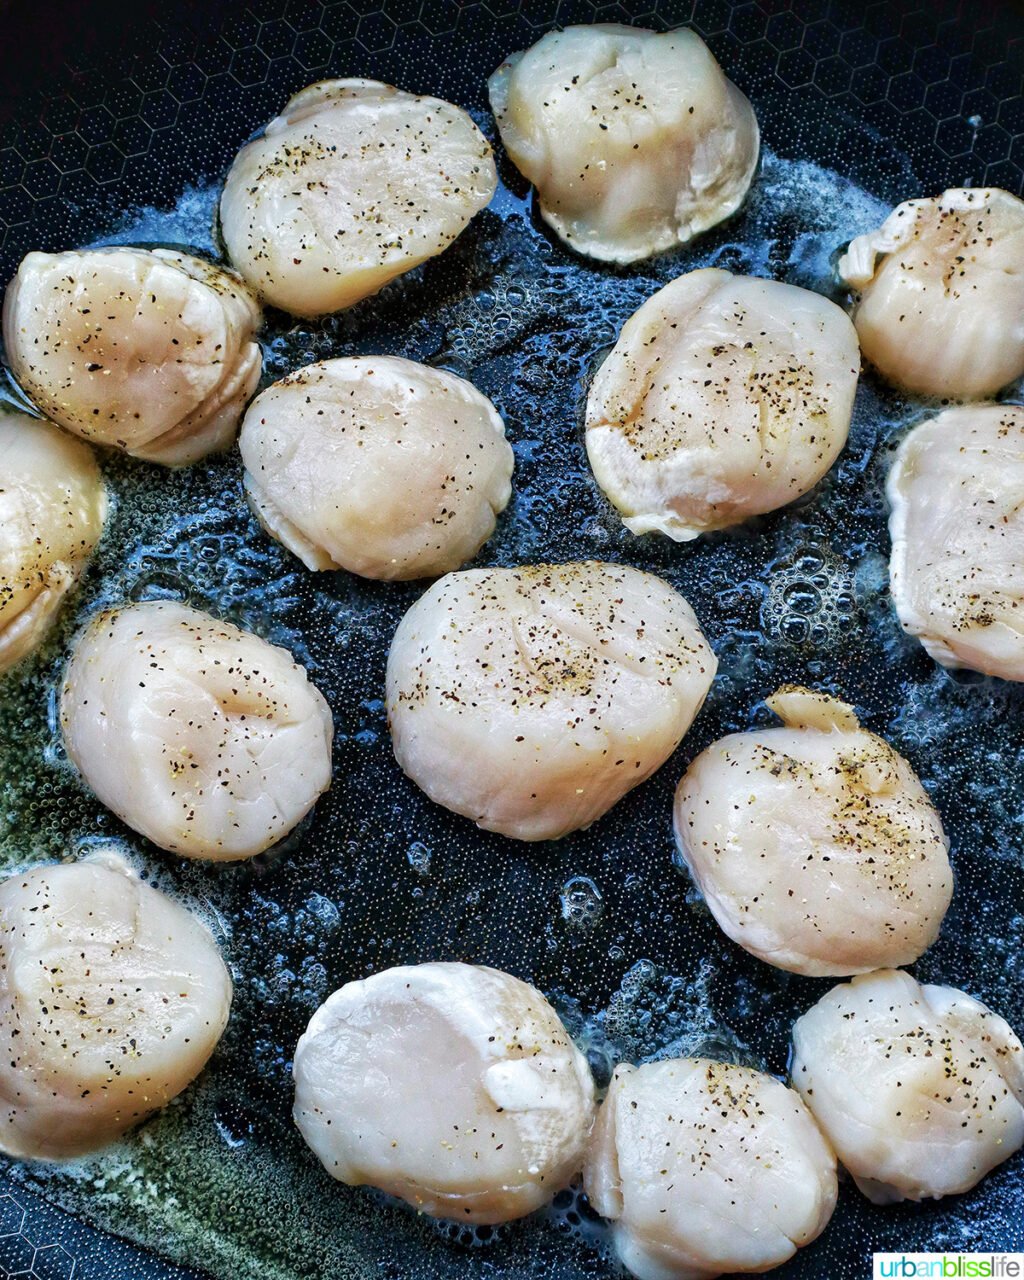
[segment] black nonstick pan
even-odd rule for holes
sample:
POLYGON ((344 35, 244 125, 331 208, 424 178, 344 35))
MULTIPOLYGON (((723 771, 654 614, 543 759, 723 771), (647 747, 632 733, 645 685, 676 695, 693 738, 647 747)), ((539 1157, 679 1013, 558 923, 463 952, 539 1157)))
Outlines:
MULTIPOLYGON (((863 376, 849 445, 827 479, 793 508, 686 546, 628 535, 599 494, 585 461, 580 422, 586 383, 626 316, 662 282, 709 263, 798 283, 837 297, 830 270, 835 249, 897 201, 957 184, 998 185, 1020 194, 1024 177, 1024 9, 1003 0, 675 0, 601 5, 587 0, 398 0, 67 3, 11 1, 0 8, 0 274, 6 283, 24 252, 104 242, 173 243, 217 254, 216 192, 235 150, 303 84, 332 75, 366 75, 464 104, 494 141, 484 80, 502 58, 554 25, 595 20, 694 26, 758 110, 765 145, 760 174, 741 214, 686 249, 624 271, 576 259, 541 228, 526 187, 502 157, 499 195, 449 251, 352 311, 312 325, 272 313, 265 334, 267 382, 316 357, 363 352, 398 353, 469 376, 503 412, 517 456, 515 495, 480 563, 596 558, 625 561, 666 576, 692 602, 721 660, 720 678, 676 758, 590 830, 542 848, 487 835, 427 802, 393 763, 382 704, 384 663, 392 629, 424 585, 367 583, 344 573, 313 575, 260 532, 243 501, 236 453, 175 473, 120 458, 103 459, 117 507, 99 552, 54 638, 0 685, 0 860, 7 871, 117 838, 152 879, 198 908, 219 933, 237 979, 233 1021, 206 1074, 179 1102, 112 1151, 68 1168, 6 1164, 0 1174, 0 1276, 101 1280, 197 1275, 236 1280, 600 1277, 616 1275, 603 1229, 579 1192, 563 1192, 549 1211, 504 1229, 447 1227, 329 1180, 291 1126, 290 1054, 313 1009, 339 984, 396 963, 445 958, 490 963, 530 979, 551 996, 604 1082, 614 1061, 699 1052, 786 1073, 790 1023, 829 986, 757 963, 723 937, 672 856, 670 795, 688 759, 722 733, 770 721, 762 700, 785 680, 837 691, 916 765, 952 836, 957 893, 938 942, 914 968, 919 977, 963 987, 1024 1028, 1024 692, 1012 684, 941 670, 898 627, 887 592, 884 475, 896 442, 925 409, 863 376), (337 725, 334 787, 286 846, 239 868, 181 863, 132 836, 86 792, 61 754, 52 690, 75 628, 101 604, 124 599, 183 598, 292 648, 330 700, 337 725)), ((966 1196, 935 1204, 875 1209, 848 1183, 827 1233, 778 1274, 847 1280, 870 1275, 872 1250, 1024 1250, 1024 1159, 1016 1156, 966 1196)))

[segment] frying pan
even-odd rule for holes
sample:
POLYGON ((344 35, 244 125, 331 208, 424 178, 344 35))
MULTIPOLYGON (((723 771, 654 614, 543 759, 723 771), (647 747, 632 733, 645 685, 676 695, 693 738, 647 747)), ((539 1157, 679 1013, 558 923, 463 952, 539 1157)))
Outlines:
MULTIPOLYGON (((1024 1023, 1024 724, 1019 687, 937 668, 898 628, 887 593, 884 475, 897 440, 926 409, 863 376, 849 445, 828 478, 796 506, 687 546, 627 534, 599 495, 586 464, 579 425, 587 381, 627 315, 662 282, 709 263, 833 292, 832 253, 896 201, 967 182, 1020 190, 1024 171, 1024 10, 986 0, 673 0, 601 5, 590 0, 380 0, 30 4, 3 5, 0 159, 0 270, 6 283, 24 252, 101 242, 178 243, 216 254, 216 190, 236 149, 304 83, 330 75, 367 75, 463 103, 493 139, 483 82, 502 57, 554 25, 595 20, 694 26, 757 108, 767 149, 748 205, 735 219, 681 251, 623 271, 576 259, 542 229, 525 186, 502 158, 500 194, 450 250, 354 310, 312 325, 271 314, 265 334, 267 382, 316 357, 363 352, 398 353, 468 375, 503 411, 517 456, 515 497, 480 563, 601 557, 660 572, 691 600, 721 660, 721 676, 676 758, 598 824, 549 847, 527 847, 484 833, 427 802, 392 762, 382 702, 384 662, 393 627, 424 584, 375 584, 340 573, 313 575, 261 534, 242 500, 236 454, 176 473, 109 456, 102 461, 117 503, 107 536, 52 641, 0 686, 0 861, 9 870, 119 838, 148 877, 200 911, 219 935, 236 974, 236 1002, 228 1034, 198 1085, 138 1134, 95 1160, 64 1169, 7 1164, 0 1173, 0 1275, 89 1280, 208 1275, 227 1280, 597 1277, 615 1275, 603 1229, 577 1190, 527 1222, 476 1231, 431 1223, 373 1194, 332 1183, 290 1125, 290 1053, 313 1008, 337 985, 392 964, 441 958, 491 963, 534 981, 554 1000, 603 1082, 615 1060, 700 1052, 785 1073, 791 1022, 828 987, 757 963, 725 940, 672 858, 670 795, 687 760, 721 734, 770 720, 762 701, 782 681, 812 683, 853 700, 865 721, 913 761, 951 833, 957 893, 938 942, 914 968, 919 977, 967 988, 1021 1028, 1024 1023), (76 627, 103 603, 156 597, 185 599, 291 647, 330 700, 337 721, 335 784, 308 824, 274 852, 238 868, 186 864, 143 844, 87 794, 64 758, 54 724, 53 687, 76 627)), ((1015 1157, 967 1195, 937 1204, 874 1209, 848 1184, 827 1233, 778 1274, 844 1279, 869 1275, 871 1250, 1024 1248, 1024 1162, 1015 1157)))

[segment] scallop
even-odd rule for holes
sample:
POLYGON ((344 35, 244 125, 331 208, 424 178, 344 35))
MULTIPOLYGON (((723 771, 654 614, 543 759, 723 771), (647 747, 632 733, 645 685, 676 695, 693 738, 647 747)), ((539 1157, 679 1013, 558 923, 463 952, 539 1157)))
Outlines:
POLYGON ((659 290, 632 315, 592 383, 586 408, 586 447, 597 481, 633 533, 661 532, 680 542, 781 507, 807 493, 828 471, 847 440, 859 370, 858 340, 850 320, 840 308, 820 295, 791 285, 710 268, 686 273, 659 290))
POLYGON ((67 430, 94 443, 115 447, 137 457, 176 468, 231 445, 242 413, 260 378, 262 356, 255 335, 261 323, 261 311, 238 277, 206 261, 167 249, 106 248, 55 254, 32 252, 23 260, 4 298, 3 335, 12 371, 24 391, 47 416, 67 430))
POLYGON ((250 858, 276 843, 299 823, 331 782, 332 715, 326 702, 288 652, 234 626, 177 603, 157 601, 124 606, 98 615, 78 640, 66 672, 59 704, 66 751, 98 798, 124 822, 162 848, 186 857, 219 861, 250 858))
POLYGON ((107 1145, 175 1098, 203 1069, 227 1024, 233 985, 212 934, 189 910, 144 882, 115 851, 107 849, 81 862, 35 867, 0 884, 0 1100, 0 1149, 12 1157, 54 1160, 82 1155, 107 1145))
POLYGON ((75 585, 102 531, 107 508, 106 492, 92 451, 46 422, 0 407, 0 456, 3 460, 3 476, 0 480, 0 672, 9 669, 37 647, 52 625, 68 591, 75 585))
POLYGON ((679 744, 708 692, 718 664, 688 603, 662 579, 626 566, 585 562, 473 570, 450 574, 433 585, 407 612, 394 636, 387 667, 387 706, 395 753, 401 767, 431 799, 493 831, 527 841, 554 839, 590 824, 659 767, 679 744))
POLYGON ((679 850, 718 924, 731 939, 768 964, 809 976, 845 975, 914 962, 936 938, 954 887, 946 837, 939 817, 910 764, 885 741, 860 727, 852 708, 830 696, 785 686, 767 701, 784 725, 726 736, 695 758, 678 786, 675 801, 675 830, 679 850))
POLYGON ((891 540, 890 585, 902 628, 920 640, 931 657, 946 667, 965 667, 1009 680, 1024 681, 1024 483, 1024 408, 1007 405, 986 404, 951 408, 915 427, 902 443, 888 477, 891 540))
POLYGON ((553 1009, 537 989, 497 969, 460 963, 429 963, 389 969, 341 987, 315 1012, 297 1047, 294 1059, 295 1094, 294 1119, 305 1140, 333 1177, 350 1185, 371 1185, 406 1200, 423 1213, 467 1223, 495 1224, 523 1216, 549 1201, 578 1172, 593 1119, 594 1087, 588 1066, 553 1009))
POLYGON ((496 171, 490 146, 469 116, 455 105, 365 79, 340 79, 312 84, 293 96, 261 135, 243 147, 231 166, 220 203, 222 233, 230 257, 248 283, 267 302, 299 316, 311 317, 345 308, 377 292, 396 277, 443 251, 489 202, 496 188, 496 171))
POLYGON ((934 198, 910 200, 896 207, 879 229, 853 239, 838 265, 839 276, 855 294, 854 316, 863 354, 885 377, 899 387, 924 396, 965 400, 988 398, 1024 372, 1024 202, 1006 191, 992 188, 956 188, 934 198))
POLYGON ((615 1249, 626 1269, 640 1280, 697 1280, 726 1273, 763 1272, 786 1261, 823 1231, 834 1211, 837 1195, 836 1159, 799 1096, 776 1079, 746 1067, 702 1059, 677 1059, 617 1068, 597 1120, 583 1175, 591 1206, 611 1221, 615 1249))
POLYGON ((400 358, 374 356, 333 359, 301 369, 264 391, 248 410, 240 438, 247 494, 263 526, 314 571, 343 568, 367 577, 388 579, 436 576, 456 568, 474 555, 493 531, 496 517, 509 502, 513 457, 500 416, 487 398, 460 377, 400 358))
POLYGON ((904 971, 882 970, 836 986, 793 1025, 792 1080, 861 1191, 876 1204, 929 1199, 965 1192, 1024 1145, 1024 1048, 1008 1024, 977 1000, 954 988, 920 983, 904 971))
POLYGON ((549 32, 528 50, 511 55, 489 79, 490 100, 504 144, 513 163, 538 190, 542 217, 570 247, 593 258, 625 265, 684 244, 734 213, 743 202, 757 166, 759 127, 749 101, 727 78, 702 39, 686 28, 660 34, 640 27, 600 24, 549 32))

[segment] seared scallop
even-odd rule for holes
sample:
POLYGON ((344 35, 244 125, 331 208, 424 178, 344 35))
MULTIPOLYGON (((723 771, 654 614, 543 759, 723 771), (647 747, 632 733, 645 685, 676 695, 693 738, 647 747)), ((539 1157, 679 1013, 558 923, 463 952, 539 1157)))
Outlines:
POLYGON ((378 291, 397 276, 443 251, 491 199, 497 183, 491 148, 470 117, 458 107, 435 98, 411 94, 368 79, 340 79, 311 84, 290 99, 281 114, 239 152, 229 172, 220 205, 222 234, 231 260, 255 291, 266 301, 298 316, 314 316, 347 307, 378 291))
POLYGON ((481 827, 524 840, 554 839, 590 824, 661 765, 681 741, 709 690, 717 663, 687 602, 663 580, 626 566, 589 562, 473 570, 451 574, 434 584, 405 615, 394 637, 387 667, 387 706, 396 759, 408 775, 436 802, 477 822, 481 827))
POLYGON ((490 401, 463 378, 404 359, 377 356, 336 359, 304 367, 261 393, 247 413, 240 438, 247 494, 263 526, 314 570, 344 568, 367 577, 389 579, 435 576, 456 568, 474 555, 493 530, 496 516, 509 501, 513 458, 501 418, 490 401))
POLYGON ((202 1070, 227 1025, 233 985, 212 935, 190 911, 140 880, 119 855, 106 851, 82 862, 37 867, 0 884, 0 1135, 0 1149, 14 1158, 57 1159, 77 1156, 107 1145, 178 1095, 202 1070))
POLYGON ((990 188, 956 188, 934 198, 911 200, 897 206, 878 230, 853 239, 838 265, 839 275, 855 294, 855 321, 863 354, 884 376, 898 386, 922 395, 963 400, 987 398, 1024 372, 1024 202, 1006 191, 990 188))
POLYGON ((953 883, 942 822, 910 764, 885 741, 860 727, 852 708, 834 698, 788 686, 767 700, 784 726, 729 735, 695 758, 678 786, 675 802, 675 829, 679 849, 718 924, 730 938, 761 959, 780 968, 812 976, 843 975, 914 962, 935 939, 951 898, 953 883))
POLYGON ((1024 1047, 1007 1023, 974 998, 951 987, 921 984, 904 971, 882 970, 836 986, 794 1024, 792 1079, 842 1162, 866 1196, 878 1204, 935 1198, 967 1191, 1024 1144, 1024 1047))
POLYGON ((654 294, 628 321, 592 383, 586 410, 586 449, 598 483, 635 534, 659 531, 680 542, 783 506, 809 491, 829 469, 847 440, 859 368, 857 338, 850 320, 840 308, 816 293, 775 281, 735 275, 721 269, 701 269, 681 276, 654 294))
POLYGON ((293 829, 331 783, 332 716, 326 701, 287 651, 194 609, 170 602, 150 602, 110 610, 96 617, 77 643, 66 672, 60 704, 61 723, 68 753, 97 797, 131 827, 162 848, 188 857, 220 861, 253 857, 293 829))
POLYGON ((774 1078, 749 1068, 703 1059, 682 1059, 617 1067, 596 1124, 583 1176, 591 1205, 611 1222, 616 1250, 626 1269, 641 1280, 697 1280, 726 1273, 763 1272, 784 1262, 821 1233, 832 1215, 837 1195, 836 1159, 799 1096, 774 1078))
POLYGON ((77 436, 170 466, 183 466, 232 444, 245 405, 259 381, 262 355, 254 336, 261 322, 260 310, 239 278, 209 262, 165 249, 107 248, 57 254, 29 253, 5 293, 3 336, 12 370, 22 389, 49 418, 77 436))
POLYGON ((949 409, 914 428, 902 443, 888 478, 891 540, 890 587, 901 624, 909 634, 918 637, 932 658, 947 667, 965 667, 1011 680, 1024 681, 1024 407, 984 404, 949 409))
POLYGON ((315 1013, 296 1048, 294 1118, 304 1138, 332 1176, 350 1185, 371 1185, 402 1198, 424 1213, 463 1222, 493 1224, 523 1216, 550 1200, 579 1171, 593 1118, 594 1090, 589 1068, 548 1001, 535 988, 499 970, 459 963, 428 963, 390 969, 338 989, 315 1013))
POLYGON ((731 215, 743 201, 757 165, 759 129, 749 101, 726 77, 704 42, 687 28, 661 33, 637 27, 600 24, 549 32, 528 50, 511 55, 488 80, 491 103, 505 147, 520 172, 537 187, 542 217, 572 249, 598 259, 627 264, 680 245, 731 215))
POLYGON ((46 422, 0 407, 0 456, 3 460, 3 474, 0 478, 0 673, 8 669, 37 647, 49 629, 67 592, 75 584, 102 531, 107 505, 105 489, 92 451, 46 422))

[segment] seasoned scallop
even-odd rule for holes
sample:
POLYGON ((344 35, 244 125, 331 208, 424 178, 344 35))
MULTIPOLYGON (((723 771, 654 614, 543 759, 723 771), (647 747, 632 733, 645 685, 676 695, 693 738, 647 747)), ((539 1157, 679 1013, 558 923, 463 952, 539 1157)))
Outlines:
POLYGON ((350 1185, 371 1185, 402 1198, 424 1213, 465 1222, 493 1224, 521 1217, 550 1200, 579 1171, 593 1118, 594 1086, 586 1061, 575 1047, 553 1008, 534 987, 495 969, 459 963, 430 963, 389 969, 338 989, 315 1013, 296 1048, 294 1118, 304 1138, 332 1176, 350 1185))
POLYGON ((842 1162, 867 1198, 879 1204, 935 1198, 967 1191, 1024 1144, 1024 1047, 1007 1023, 974 998, 951 987, 921 984, 904 971, 882 970, 836 986, 794 1024, 792 1079, 842 1162))
POLYGON ((704 1059, 679 1059, 616 1068, 607 1096, 599 1112, 583 1175, 590 1204, 611 1222, 616 1251, 628 1271, 641 1280, 700 1280, 726 1273, 761 1272, 781 1264, 822 1232, 832 1215, 837 1195, 836 1160, 798 1094, 768 1075, 748 1068, 704 1059))
POLYGON ((708 48, 694 32, 684 29, 661 33, 637 27, 602 24, 549 32, 528 50, 511 55, 489 79, 490 100, 505 147, 520 172, 537 187, 542 217, 572 249, 601 260, 627 264, 680 245, 731 215, 743 201, 757 165, 760 132, 750 102, 726 77, 708 48))
POLYGON ((178 1095, 201 1072, 227 1024, 233 985, 213 937, 190 911, 143 882, 117 854, 107 850, 81 862, 42 866, 8 878, 0 889, 0 1150, 15 1158, 63 1159, 91 1152, 111 1142, 178 1095))
POLYGON ((790 971, 813 976, 843 975, 914 962, 935 939, 951 898, 953 884, 946 837, 940 819, 910 764, 882 739, 860 727, 852 708, 832 697, 786 686, 767 701, 784 726, 732 734, 715 743, 693 761, 680 783, 675 798, 675 828, 678 847, 717 922, 731 939, 764 961, 790 971))
POLYGON ((443 251, 490 200, 496 187, 496 170, 489 144, 468 115, 458 107, 435 98, 416 95, 367 79, 340 79, 311 84, 294 96, 261 135, 241 149, 229 172, 220 205, 222 234, 231 260, 255 291, 266 301, 298 316, 315 316, 347 307, 377 292, 397 276, 443 251))
POLYGON ((509 501, 513 458, 501 418, 490 401, 463 378, 404 359, 374 356, 330 360, 301 369, 264 391, 247 411, 240 438, 247 494, 263 526, 314 570, 344 568, 367 577, 390 579, 434 576, 456 568, 473 556, 493 531, 496 516, 509 501))
POLYGON ((0 672, 7 670, 40 644, 68 591, 75 584, 101 533, 107 508, 106 491, 91 450, 46 422, 0 407, 0 457, 3 471, 0 480, 0 672))
POLYGON ((830 301, 813 292, 775 281, 735 275, 720 269, 701 269, 681 276, 654 294, 626 323, 615 346, 596 375, 586 403, 586 447, 597 481, 633 533, 659 531, 680 542, 778 508, 808 492, 831 467, 847 439, 859 369, 857 338, 849 318, 830 301))
POLYGON ((987 398, 1024 372, 1024 202, 1004 190, 989 188, 957 188, 934 198, 911 200, 897 206, 878 230, 853 239, 838 265, 839 275, 855 294, 854 317, 863 354, 890 382, 921 395, 966 400, 987 398))
POLYGON ((110 610, 96 617, 77 643, 65 675, 59 712, 68 753, 97 797, 131 827, 161 847, 187 857, 220 861, 254 857, 296 827, 331 781, 332 716, 326 701, 287 651, 192 608, 169 602, 150 602, 110 610))
POLYGON ((473 819, 483 828, 528 841, 554 839, 592 823, 665 761, 684 736, 710 688, 717 664, 690 606, 661 579, 625 566, 586 562, 462 571, 441 579, 408 610, 393 639, 387 667, 387 706, 395 753, 400 766, 435 802, 473 819))
POLYGON ((242 412, 260 377, 262 356, 255 334, 261 322, 260 310, 239 278, 207 261, 165 249, 106 248, 56 254, 32 252, 23 260, 5 296, 2 331, 11 368, 21 387, 50 419, 79 436, 167 466, 183 466, 232 444, 242 412))
POLYGON ((1011 680, 1024 680, 1024 423, 1024 409, 1016 406, 984 404, 949 409, 914 428, 902 443, 888 477, 891 540, 890 585, 899 620, 908 633, 918 637, 932 658, 947 667, 965 667, 1011 680))

